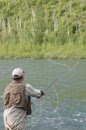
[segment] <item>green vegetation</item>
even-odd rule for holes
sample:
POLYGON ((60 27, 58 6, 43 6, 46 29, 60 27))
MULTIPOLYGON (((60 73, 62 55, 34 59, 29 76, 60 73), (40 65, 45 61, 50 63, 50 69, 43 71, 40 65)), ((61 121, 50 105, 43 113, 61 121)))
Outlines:
POLYGON ((84 0, 0 0, 0 58, 86 58, 86 1, 84 0))

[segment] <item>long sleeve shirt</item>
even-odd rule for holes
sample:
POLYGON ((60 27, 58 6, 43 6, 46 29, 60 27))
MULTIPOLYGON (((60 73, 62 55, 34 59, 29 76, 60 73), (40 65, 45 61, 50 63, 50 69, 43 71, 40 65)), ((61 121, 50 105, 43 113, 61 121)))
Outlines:
POLYGON ((26 84, 25 93, 27 96, 40 97, 41 95, 41 90, 33 88, 30 84, 26 84))

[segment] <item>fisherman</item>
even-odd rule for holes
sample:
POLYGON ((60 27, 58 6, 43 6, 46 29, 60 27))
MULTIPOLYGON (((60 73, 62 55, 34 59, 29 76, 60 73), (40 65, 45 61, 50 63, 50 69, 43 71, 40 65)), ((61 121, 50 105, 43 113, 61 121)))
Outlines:
POLYGON ((15 68, 12 73, 12 82, 6 87, 3 95, 4 111, 4 123, 6 130, 25 130, 26 128, 26 123, 27 115, 30 115, 32 111, 31 110, 31 96, 38 98, 39 98, 44 95, 45 95, 45 91, 33 88, 30 84, 25 84, 24 81, 24 71, 20 68, 15 68))

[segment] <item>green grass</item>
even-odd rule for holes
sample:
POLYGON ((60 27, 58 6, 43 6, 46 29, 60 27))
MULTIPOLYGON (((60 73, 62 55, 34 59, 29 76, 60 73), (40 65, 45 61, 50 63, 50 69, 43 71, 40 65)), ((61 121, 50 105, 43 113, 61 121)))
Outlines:
POLYGON ((41 59, 41 58, 45 59, 52 58, 52 59, 59 58, 65 59, 66 58, 86 58, 86 45, 80 44, 73 44, 73 43, 62 45, 58 45, 54 43, 50 44, 52 43, 48 44, 50 43, 40 45, 31 43, 26 43, 22 42, 24 43, 8 44, 9 43, 0 44, 0 58, 30 58, 41 59))
POLYGON ((60 0, 62 1, 56 0, 43 0, 31 0, 33 1, 25 0, 0 0, 0 58, 86 58, 86 7, 85 0, 81 1, 82 0, 60 0))

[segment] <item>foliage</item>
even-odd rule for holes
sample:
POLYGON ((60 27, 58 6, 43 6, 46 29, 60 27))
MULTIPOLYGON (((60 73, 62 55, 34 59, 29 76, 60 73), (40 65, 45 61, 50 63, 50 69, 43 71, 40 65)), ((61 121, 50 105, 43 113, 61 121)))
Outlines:
POLYGON ((23 43, 26 44, 25 47, 26 49, 26 45, 28 49, 28 44, 36 46, 41 46, 41 49, 45 44, 46 48, 51 45, 52 47, 52 44, 56 46, 64 46, 62 47, 72 44, 77 46, 77 47, 81 45, 81 46, 85 46, 86 44, 86 7, 85 0, 38 0, 0 0, 0 44, 5 44, 11 46, 17 45, 17 47, 23 43))

